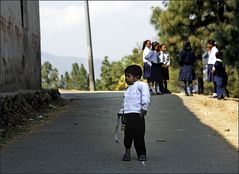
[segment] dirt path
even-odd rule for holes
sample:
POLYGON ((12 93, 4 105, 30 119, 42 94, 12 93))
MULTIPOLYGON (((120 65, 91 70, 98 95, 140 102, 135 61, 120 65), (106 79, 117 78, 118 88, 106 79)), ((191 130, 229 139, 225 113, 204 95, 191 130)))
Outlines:
POLYGON ((201 122, 209 126, 216 131, 221 135, 231 144, 238 150, 238 99, 232 99, 220 100, 214 99, 204 95, 199 95, 195 94, 194 96, 190 97, 183 95, 185 94, 179 93, 173 93, 176 95, 180 97, 183 101, 184 105, 199 118, 201 122))

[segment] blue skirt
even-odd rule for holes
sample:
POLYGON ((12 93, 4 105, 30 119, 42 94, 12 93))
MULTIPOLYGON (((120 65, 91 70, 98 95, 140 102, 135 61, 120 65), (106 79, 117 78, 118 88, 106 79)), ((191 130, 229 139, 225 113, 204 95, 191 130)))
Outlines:
POLYGON ((162 67, 163 80, 169 80, 169 67, 162 67))
POLYGON ((224 95, 224 91, 225 85, 223 77, 218 76, 214 76, 214 82, 216 82, 216 86, 217 90, 216 89, 217 93, 217 98, 221 99, 224 98, 223 93, 224 95))
POLYGON ((181 67, 179 75, 179 80, 182 81, 195 80, 195 73, 192 65, 185 65, 181 67))
POLYGON ((150 80, 153 82, 159 82, 163 80, 162 68, 162 64, 158 64, 152 63, 151 71, 150 76, 150 80))
POLYGON ((150 77, 151 70, 151 66, 146 62, 144 63, 143 72, 143 78, 145 79, 149 79, 150 77))
POLYGON ((213 78, 212 67, 213 69, 213 64, 208 64, 207 68, 208 66, 207 72, 208 82, 213 82, 214 81, 213 78))

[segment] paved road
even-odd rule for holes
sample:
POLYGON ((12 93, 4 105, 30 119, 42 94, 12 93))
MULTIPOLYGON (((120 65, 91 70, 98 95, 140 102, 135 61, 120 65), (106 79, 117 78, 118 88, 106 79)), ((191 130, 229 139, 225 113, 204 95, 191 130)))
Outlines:
POLYGON ((219 135, 208 127, 200 123, 198 119, 188 110, 184 107, 181 100, 177 96, 173 95, 152 96, 150 109, 146 119, 146 138, 147 160, 144 166, 141 162, 137 161, 135 150, 132 150, 132 159, 129 163, 121 161, 124 150, 122 142, 123 137, 123 133, 120 134, 120 144, 115 143, 113 139, 113 133, 115 121, 115 115, 119 108, 122 99, 123 93, 99 93, 95 94, 64 94, 64 98, 72 98, 76 99, 68 110, 63 113, 53 122, 46 125, 36 132, 22 139, 17 143, 10 145, 1 152, 1 173, 105 173, 180 173, 238 173, 238 152, 231 146, 219 135), (75 122, 79 122, 78 126, 75 122))

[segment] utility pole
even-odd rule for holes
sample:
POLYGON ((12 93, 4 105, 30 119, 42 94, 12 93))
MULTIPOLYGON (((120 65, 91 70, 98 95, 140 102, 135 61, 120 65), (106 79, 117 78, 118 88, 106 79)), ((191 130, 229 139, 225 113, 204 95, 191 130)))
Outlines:
POLYGON ((88 0, 86 0, 85 3, 85 13, 86 27, 87 41, 88 57, 89 74, 89 83, 90 91, 95 91, 95 83, 94 72, 93 55, 92 47, 91 32, 90 22, 89 7, 88 0))

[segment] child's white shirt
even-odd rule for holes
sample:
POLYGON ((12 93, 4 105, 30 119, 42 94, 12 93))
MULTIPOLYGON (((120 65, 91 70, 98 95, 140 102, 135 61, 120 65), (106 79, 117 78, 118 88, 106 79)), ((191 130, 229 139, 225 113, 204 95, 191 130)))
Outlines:
POLYGON ((150 66, 152 65, 150 61, 145 58, 146 57, 149 55, 150 55, 154 52, 147 47, 145 47, 143 53, 143 61, 144 63, 148 63, 150 66))
POLYGON ((134 85, 129 85, 125 92, 123 100, 122 108, 120 109, 119 113, 125 113, 123 114, 132 113, 141 113, 141 109, 148 111, 147 110, 150 103, 150 96, 148 84, 145 83, 140 81, 137 81, 132 84, 134 85))
POLYGON ((218 50, 214 45, 209 53, 208 51, 208 56, 209 54, 208 59, 208 64, 210 64, 214 65, 215 64, 217 57, 216 59, 216 55, 215 55, 218 50))
POLYGON ((152 51, 152 52, 148 54, 145 58, 146 59, 151 62, 154 63, 158 64, 159 63, 160 63, 159 53, 155 51, 152 51))
POLYGON ((170 61, 169 54, 165 52, 161 51, 160 54, 160 62, 164 64, 169 66, 170 65, 170 61))

